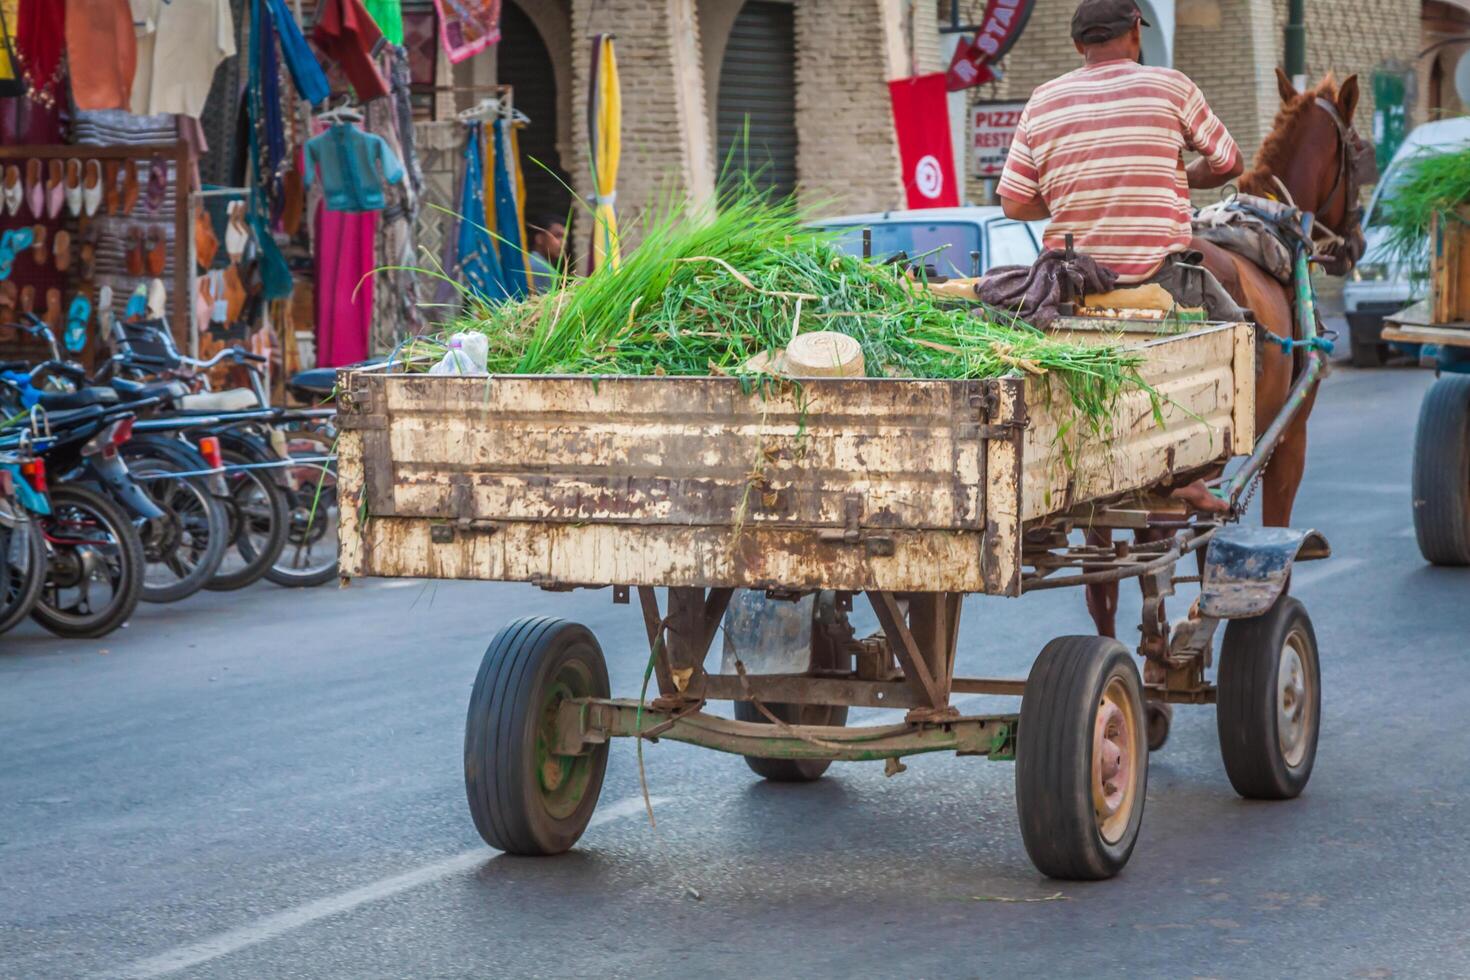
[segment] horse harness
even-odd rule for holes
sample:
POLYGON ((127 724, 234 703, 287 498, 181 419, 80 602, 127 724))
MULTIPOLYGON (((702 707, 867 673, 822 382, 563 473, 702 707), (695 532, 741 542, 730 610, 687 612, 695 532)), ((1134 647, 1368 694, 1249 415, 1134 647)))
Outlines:
MULTIPOLYGON (((1374 168, 1370 148, 1344 118, 1334 102, 1322 96, 1315 96, 1314 103, 1328 114, 1336 129, 1339 143, 1338 166, 1332 183, 1319 210, 1325 210, 1340 191, 1345 195, 1344 212, 1348 223, 1346 237, 1314 217, 1311 228, 1313 253, 1328 274, 1343 275, 1355 264, 1364 251, 1365 243, 1361 230, 1362 208, 1358 201, 1362 184, 1370 177, 1374 168)), ((1288 205, 1296 206, 1284 182, 1273 173, 1272 180, 1288 205)))

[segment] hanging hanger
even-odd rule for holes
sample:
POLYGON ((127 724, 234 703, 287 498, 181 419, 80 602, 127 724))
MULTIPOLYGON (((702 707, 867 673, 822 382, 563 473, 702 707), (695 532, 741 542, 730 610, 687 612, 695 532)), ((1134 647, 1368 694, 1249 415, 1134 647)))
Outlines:
POLYGON ((344 97, 340 104, 316 114, 316 119, 326 123, 353 122, 360 123, 365 119, 363 112, 359 106, 355 105, 350 97, 344 97))
POLYGON ((456 118, 463 122, 470 122, 484 119, 502 114, 502 105, 501 100, 495 97, 485 97, 473 106, 458 113, 456 118))

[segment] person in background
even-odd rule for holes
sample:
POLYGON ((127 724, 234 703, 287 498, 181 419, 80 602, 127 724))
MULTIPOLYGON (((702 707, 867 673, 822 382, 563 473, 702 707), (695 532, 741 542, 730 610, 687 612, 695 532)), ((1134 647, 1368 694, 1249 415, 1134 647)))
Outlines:
POLYGON ((1155 282, 1185 307, 1204 307, 1210 320, 1241 320, 1243 312, 1189 249, 1192 236, 1189 190, 1218 188, 1243 173, 1243 162, 1237 146, 1196 85, 1179 70, 1141 65, 1141 26, 1148 26, 1134 0, 1081 0, 1071 22, 1071 37, 1085 65, 1036 88, 1023 111, 998 188, 1005 216, 1018 220, 1051 219, 1044 236, 1046 248, 1062 249, 1066 234, 1072 234, 1077 250, 1117 273, 1119 286, 1155 282), (1186 166, 1182 154, 1185 149, 1200 155, 1186 166))
POLYGON ((548 213, 538 216, 527 225, 530 234, 530 263, 529 270, 536 293, 545 292, 555 288, 564 274, 564 243, 566 232, 564 220, 548 213))

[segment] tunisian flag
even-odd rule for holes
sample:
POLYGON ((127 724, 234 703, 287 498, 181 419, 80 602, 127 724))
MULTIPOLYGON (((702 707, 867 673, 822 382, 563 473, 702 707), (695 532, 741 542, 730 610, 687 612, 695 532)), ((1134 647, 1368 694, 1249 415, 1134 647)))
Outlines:
POLYGON ((915 209, 959 206, 959 193, 955 172, 946 93, 946 76, 943 72, 889 81, 890 91, 908 208, 915 209))

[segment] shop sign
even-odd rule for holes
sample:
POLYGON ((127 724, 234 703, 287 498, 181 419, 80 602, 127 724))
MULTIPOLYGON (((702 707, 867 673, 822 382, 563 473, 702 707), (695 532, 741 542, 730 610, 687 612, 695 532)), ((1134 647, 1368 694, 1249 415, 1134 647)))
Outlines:
POLYGON ((1003 170, 1011 142, 1014 136, 1026 102, 989 102, 976 104, 973 111, 972 129, 973 175, 980 177, 998 177, 1003 170))
POLYGON ((957 91, 994 80, 998 75, 993 66, 1008 52, 1024 30, 1035 0, 988 0, 984 15, 976 27, 975 36, 960 40, 946 76, 947 91, 957 91))

